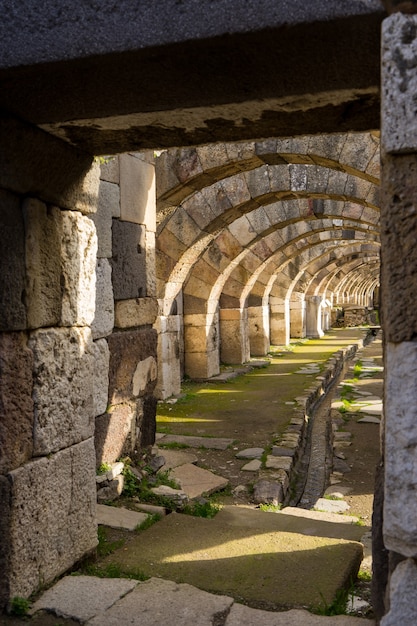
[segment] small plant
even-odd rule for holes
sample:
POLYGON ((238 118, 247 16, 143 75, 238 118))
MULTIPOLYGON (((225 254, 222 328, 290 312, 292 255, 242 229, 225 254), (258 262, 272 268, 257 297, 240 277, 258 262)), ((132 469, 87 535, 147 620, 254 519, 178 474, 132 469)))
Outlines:
POLYGON ((186 449, 190 447, 188 444, 181 443, 177 442, 169 442, 165 443, 161 442, 159 444, 158 442, 158 447, 162 449, 186 449))
POLYGON ((18 616, 24 616, 27 614, 30 607, 30 603, 28 599, 18 596, 12 598, 10 603, 10 607, 9 611, 11 615, 18 616))
POLYGON ((111 465, 105 462, 103 462, 96 471, 97 475, 101 475, 105 474, 112 469, 111 465))
POLYGON ((359 581, 366 582, 370 582, 372 579, 372 574, 370 571, 366 570, 360 570, 358 573, 357 577, 359 581))
POLYGON ((124 573, 120 565, 115 563, 110 563, 104 567, 100 567, 94 564, 87 565, 83 568, 82 573, 90 576, 94 576, 102 578, 124 578, 137 580, 142 581, 148 580, 150 578, 140 570, 133 570, 132 572, 124 573))
POLYGON ((148 515, 146 519, 141 523, 136 526, 135 531, 138 532, 145 530, 161 519, 163 517, 159 514, 151 514, 153 515, 148 515))
POLYGON ((347 605, 350 594, 349 590, 345 589, 339 589, 336 593, 335 597, 332 602, 328 603, 325 599, 321 593, 322 602, 319 606, 314 608, 313 612, 319 615, 327 616, 346 615, 347 613, 347 605))
POLYGON ((282 508, 282 504, 275 505, 271 504, 260 504, 259 509, 266 512, 279 512, 282 508))
POLYGON ((221 505, 217 503, 207 500, 209 501, 201 502, 196 501, 186 505, 182 511, 184 513, 192 516, 206 518, 210 519, 214 517, 221 509, 221 505))

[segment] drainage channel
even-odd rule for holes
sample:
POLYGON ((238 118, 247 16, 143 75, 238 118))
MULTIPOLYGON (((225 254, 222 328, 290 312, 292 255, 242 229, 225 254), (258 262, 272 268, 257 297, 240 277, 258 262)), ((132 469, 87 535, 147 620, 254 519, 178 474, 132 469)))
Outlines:
MULTIPOLYGON (((324 397, 316 403, 311 415, 307 430, 305 447, 302 456, 299 461, 296 472, 297 476, 293 484, 292 495, 288 504, 297 508, 311 509, 323 494, 328 485, 329 476, 331 472, 333 461, 333 452, 331 444, 331 404, 337 390, 339 383, 343 380, 357 351, 345 361, 339 374, 335 378, 324 397)), ((369 332, 362 345, 365 345, 374 339, 374 335, 369 332)))

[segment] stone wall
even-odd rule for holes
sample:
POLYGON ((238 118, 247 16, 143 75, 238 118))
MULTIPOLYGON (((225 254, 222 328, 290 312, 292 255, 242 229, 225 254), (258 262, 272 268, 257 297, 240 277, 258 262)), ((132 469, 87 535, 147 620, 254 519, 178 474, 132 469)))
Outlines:
POLYGON ((128 154, 111 160, 100 168, 84 156, 41 133, 33 133, 31 147, 42 151, 44 163, 9 160, 0 177, 0 208, 0 227, 4 240, 1 247, 0 302, 0 525, 2 540, 0 544, 0 608, 13 596, 25 597, 51 581, 97 546, 95 469, 103 461, 110 462, 154 441, 156 400, 153 395, 156 379, 156 332, 152 327, 156 317, 154 254, 155 229, 154 170, 151 155, 128 154), (31 187, 36 167, 45 169, 43 180, 48 181, 36 196, 31 187), (60 182, 61 168, 66 165, 67 178, 65 185, 60 182))
POLYGON ((158 314, 155 287, 155 180, 152 153, 134 153, 108 159, 101 167, 98 210, 94 218, 98 235, 96 313, 93 325, 93 335, 97 342, 96 354, 103 370, 108 372, 108 390, 105 395, 106 400, 97 406, 95 422, 95 441, 97 464, 114 462, 122 456, 132 455, 136 448, 150 445, 154 442, 156 401, 153 394, 157 377, 157 332, 152 327, 158 314))

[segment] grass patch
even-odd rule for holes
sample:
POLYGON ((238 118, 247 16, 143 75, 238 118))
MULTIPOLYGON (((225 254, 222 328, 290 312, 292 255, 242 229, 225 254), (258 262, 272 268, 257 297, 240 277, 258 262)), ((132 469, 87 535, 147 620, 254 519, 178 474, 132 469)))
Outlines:
POLYGON ((135 531, 135 532, 139 532, 145 530, 150 527, 154 524, 162 519, 162 515, 161 515, 157 513, 156 514, 148 515, 146 519, 141 523, 136 526, 135 531))
POLYGON ((10 602, 10 606, 8 611, 11 615, 23 617, 23 616, 27 615, 28 611, 30 607, 30 601, 24 597, 18 596, 14 596, 10 602))
POLYGON ((141 502, 145 502, 162 506, 172 509, 173 505, 172 501, 168 498, 154 494, 150 489, 163 485, 168 486, 174 489, 179 489, 178 483, 169 476, 169 471, 163 472, 159 472, 150 476, 145 476, 139 481, 130 469, 128 465, 123 469, 124 483, 123 495, 130 498, 134 497, 138 497, 141 502))
POLYGON ((169 443, 158 442, 158 446, 159 448, 168 449, 175 449, 173 450, 180 449, 186 449, 191 447, 188 444, 176 442, 167 442, 169 443))
POLYGON ((96 471, 97 476, 98 475, 102 475, 105 474, 112 469, 111 465, 107 463, 103 462, 96 471))
POLYGON ((219 503, 208 500, 204 502, 195 501, 188 504, 182 509, 182 513, 197 517, 200 517, 210 519, 214 517, 220 511, 222 507, 219 503))
POLYGON ((98 536, 98 540, 97 553, 98 557, 103 557, 108 555, 112 553, 117 549, 123 546, 125 542, 123 538, 115 541, 109 541, 108 536, 108 530, 102 526, 98 526, 97 534, 98 536))
POLYGON ((321 593, 322 603, 318 606, 313 608, 312 612, 318 615, 329 616, 344 615, 348 615, 347 607, 349 599, 353 593, 353 585, 348 589, 342 588, 337 591, 335 597, 332 602, 329 603, 328 604, 321 593))
POLYGON ((282 504, 275 505, 271 504, 260 504, 259 509, 265 512, 278 512, 282 510, 282 504))
POLYGON ((91 564, 84 566, 82 570, 73 574, 76 575, 81 575, 81 574, 103 578, 121 578, 132 579, 140 581, 147 581, 150 577, 140 570, 134 570, 126 574, 122 569, 120 565, 114 563, 110 563, 102 567, 95 564, 91 564))

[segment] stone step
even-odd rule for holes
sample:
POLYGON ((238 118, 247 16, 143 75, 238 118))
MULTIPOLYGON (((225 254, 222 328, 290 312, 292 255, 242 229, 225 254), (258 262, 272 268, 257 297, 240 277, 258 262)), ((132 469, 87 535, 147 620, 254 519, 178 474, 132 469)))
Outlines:
POLYGON ((188 584, 181 584, 158 578, 151 578, 144 582, 122 579, 110 579, 82 576, 67 576, 45 592, 32 608, 31 614, 35 616, 38 611, 45 611, 60 617, 72 619, 88 626, 118 626, 124 624, 135 626, 163 626, 174 623, 179 626, 211 626, 216 623, 221 623, 225 626, 302 626, 373 626, 374 621, 344 615, 332 617, 314 615, 305 610, 295 609, 288 611, 278 612, 255 609, 236 603, 232 597, 225 595, 214 595, 188 584))

